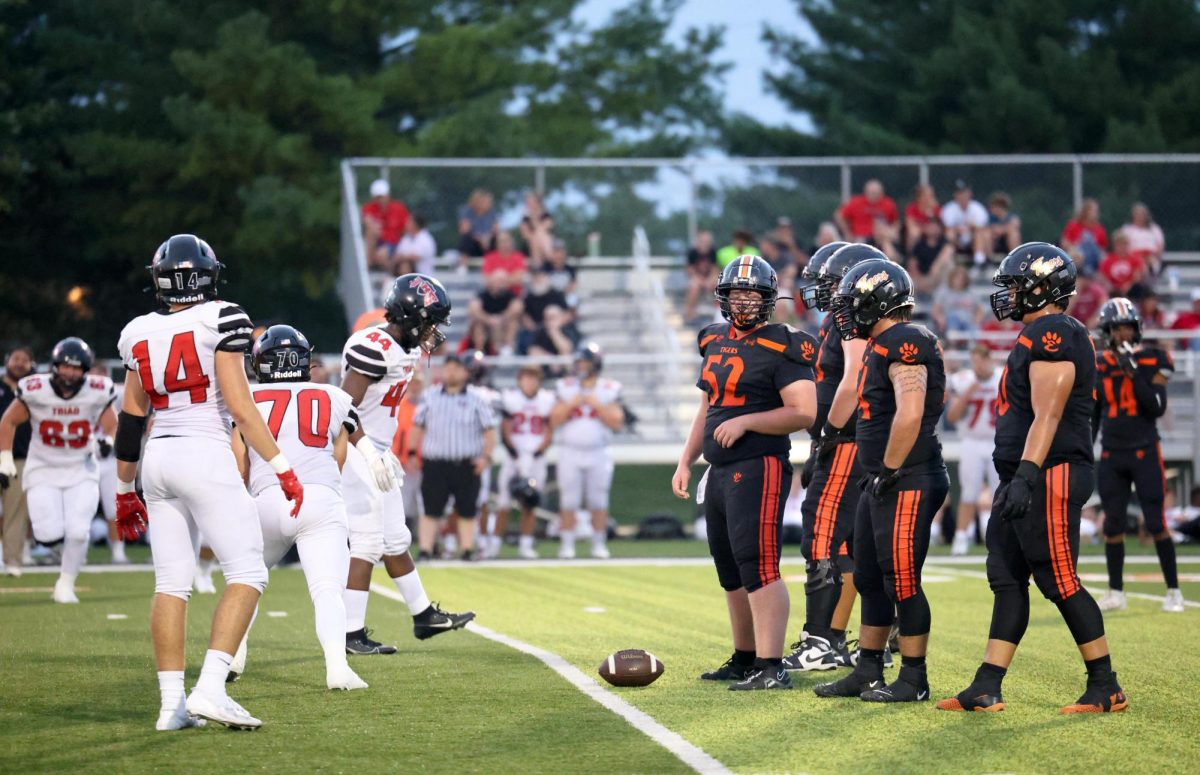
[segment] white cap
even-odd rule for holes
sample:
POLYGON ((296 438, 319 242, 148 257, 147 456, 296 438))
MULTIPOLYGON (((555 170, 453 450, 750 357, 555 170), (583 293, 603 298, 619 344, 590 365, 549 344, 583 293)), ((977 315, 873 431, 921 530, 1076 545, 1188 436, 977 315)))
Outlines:
POLYGON ((388 196, 390 193, 390 186, 387 180, 383 179, 377 179, 370 185, 370 193, 371 197, 388 196))

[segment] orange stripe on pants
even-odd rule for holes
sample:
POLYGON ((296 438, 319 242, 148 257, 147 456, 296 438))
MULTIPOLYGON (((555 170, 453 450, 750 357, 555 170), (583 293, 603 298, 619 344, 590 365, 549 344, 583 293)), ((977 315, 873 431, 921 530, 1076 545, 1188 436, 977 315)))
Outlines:
POLYGON ((1046 473, 1046 497, 1047 533, 1053 570, 1057 588, 1062 599, 1068 598, 1080 590, 1071 555, 1067 514, 1068 504, 1068 487, 1069 465, 1064 463, 1050 468, 1046 473))
POLYGON ((775 554, 778 548, 775 523, 778 510, 781 469, 781 465, 775 457, 765 457, 764 462, 764 475, 763 496, 760 514, 759 541, 760 558, 759 577, 763 586, 773 582, 780 578, 775 560, 775 554))
POLYGON ((914 543, 916 515, 921 495, 920 491, 900 491, 894 516, 892 545, 893 573, 895 578, 896 600, 903 600, 916 594, 914 543))
POLYGON ((845 489, 850 477, 858 446, 852 443, 846 443, 836 446, 833 462, 818 504, 814 528, 814 540, 812 550, 813 560, 825 560, 831 557, 833 529, 845 489))

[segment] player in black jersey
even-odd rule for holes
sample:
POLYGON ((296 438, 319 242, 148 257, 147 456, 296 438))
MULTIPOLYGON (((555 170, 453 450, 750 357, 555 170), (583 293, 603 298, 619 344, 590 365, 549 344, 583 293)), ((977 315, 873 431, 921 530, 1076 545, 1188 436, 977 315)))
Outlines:
MULTIPOLYGON (((846 649, 845 619, 834 624, 835 609, 841 609, 848 618, 854 595, 852 553, 841 553, 852 532, 855 512, 861 493, 858 483, 863 474, 854 441, 857 385, 866 343, 864 339, 843 340, 835 328, 832 315, 827 315, 821 326, 816 365, 817 412, 812 431, 812 448, 801 477, 806 488, 802 509, 803 520, 802 551, 806 561, 806 618, 800 637, 783 663, 788 670, 810 671, 827 670, 850 664, 850 656, 846 649)), ((812 260, 819 263, 816 281, 804 294, 805 303, 827 312, 837 285, 848 271, 863 260, 886 257, 880 250, 865 244, 832 243, 818 250, 812 260)))
POLYGON ((1104 350, 1097 355, 1097 397, 1093 431, 1101 435, 1102 453, 1097 468, 1098 488, 1104 514, 1105 551, 1110 591, 1098 602, 1101 611, 1125 609, 1123 570, 1131 486, 1136 486, 1146 530, 1152 535, 1167 589, 1162 610, 1169 612, 1184 612, 1184 601, 1179 588, 1174 541, 1164 522, 1165 470, 1156 420, 1165 413, 1167 402, 1167 382, 1175 367, 1167 351, 1142 344, 1141 319, 1133 303, 1125 298, 1114 298, 1105 303, 1098 318, 1104 350))
POLYGON ((700 677, 713 680, 736 680, 729 689, 790 689, 792 682, 781 664, 790 602, 779 569, 782 516, 792 474, 789 434, 812 425, 816 402, 812 366, 816 348, 813 337, 785 325, 768 323, 778 295, 775 269, 758 256, 738 256, 723 272, 715 294, 727 324, 713 324, 700 331, 697 344, 704 364, 697 385, 703 394, 671 486, 678 497, 688 499, 690 468, 702 451, 710 466, 697 492, 698 501, 703 496, 709 545, 721 586, 725 589, 734 642, 734 654, 723 666, 700 677))
POLYGON ((1091 428, 1096 364, 1094 348, 1085 326, 1065 313, 1070 296, 1075 294, 1076 268, 1071 258, 1057 246, 1034 242, 1019 246, 1002 261, 992 281, 1002 289, 990 297, 996 319, 1015 319, 1025 324, 1007 361, 997 401, 996 446, 992 457, 1000 478, 987 531, 987 572, 994 599, 989 638, 984 660, 967 690, 937 703, 944 710, 1002 711, 1001 683, 1028 625, 1030 607, 1028 586, 1031 575, 1043 595, 1057 606, 1079 648, 1087 669, 1087 689, 1078 701, 1061 709, 1064 714, 1124 711, 1128 704, 1112 670, 1102 613, 1076 574, 1081 511, 1094 486, 1091 428))
POLYGON ((864 701, 885 703, 923 701, 930 697, 925 662, 931 619, 929 606, 921 585, 921 572, 928 548, 933 519, 948 495, 949 479, 936 430, 944 407, 946 381, 941 347, 937 337, 924 327, 911 322, 914 305, 912 280, 903 268, 885 258, 873 258, 857 264, 843 277, 830 308, 838 331, 844 339, 865 338, 867 345, 858 387, 858 415, 855 439, 864 475, 854 528, 855 581, 861 600, 860 652, 854 672, 837 681, 818 685, 813 690, 821 697, 858 697, 864 701), (894 616, 898 617, 902 663, 896 681, 883 685, 883 657, 894 616))

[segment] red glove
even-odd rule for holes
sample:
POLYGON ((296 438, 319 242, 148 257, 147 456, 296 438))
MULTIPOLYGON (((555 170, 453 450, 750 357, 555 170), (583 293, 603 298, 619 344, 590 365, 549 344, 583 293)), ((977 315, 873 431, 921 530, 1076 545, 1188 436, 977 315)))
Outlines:
POLYGON ((145 505, 136 492, 116 495, 116 523, 118 531, 124 541, 133 541, 139 538, 146 530, 148 526, 148 515, 145 505))
POLYGON ((293 468, 277 475, 282 490, 286 498, 295 504, 290 515, 294 518, 298 516, 302 506, 304 494, 303 486, 297 477, 293 468))

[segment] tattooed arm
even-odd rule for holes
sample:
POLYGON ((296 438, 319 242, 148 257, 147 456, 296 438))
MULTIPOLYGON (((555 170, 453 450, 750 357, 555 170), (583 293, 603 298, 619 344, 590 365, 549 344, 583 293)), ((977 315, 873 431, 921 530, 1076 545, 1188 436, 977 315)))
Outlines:
POLYGON ((898 469, 902 467, 918 437, 924 412, 927 382, 927 370, 925 365, 907 365, 897 362, 890 365, 888 373, 894 389, 896 412, 883 460, 884 467, 898 469))

